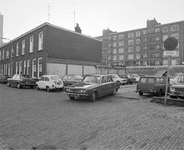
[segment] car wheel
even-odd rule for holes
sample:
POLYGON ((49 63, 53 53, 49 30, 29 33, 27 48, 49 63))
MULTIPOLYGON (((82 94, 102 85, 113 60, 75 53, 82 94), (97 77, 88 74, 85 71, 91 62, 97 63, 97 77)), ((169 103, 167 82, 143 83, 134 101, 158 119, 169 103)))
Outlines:
POLYGON ((20 83, 18 83, 17 86, 18 89, 22 88, 21 87, 20 83))
POLYGON ((70 100, 74 100, 74 97, 69 96, 70 100))
POLYGON ((157 96, 160 96, 158 97, 162 96, 162 90, 159 90, 157 94, 157 96))
POLYGON ((139 91, 139 95, 143 95, 143 92, 141 91, 139 91))
POLYGON ((40 89, 38 85, 36 85, 36 89, 39 90, 40 89))
POLYGON ((114 88, 113 90, 113 94, 114 96, 117 92, 118 91, 117 88, 114 88))
POLYGON ((50 89, 47 85, 46 90, 48 92, 50 92, 50 89))
POLYGON ((30 86, 31 89, 35 88, 33 87, 35 86, 30 86))
POLYGON ((90 97, 90 101, 95 102, 97 97, 96 91, 95 93, 94 91, 90 97))
POLYGON ((7 81, 7 86, 10 87, 12 85, 8 82, 7 81))

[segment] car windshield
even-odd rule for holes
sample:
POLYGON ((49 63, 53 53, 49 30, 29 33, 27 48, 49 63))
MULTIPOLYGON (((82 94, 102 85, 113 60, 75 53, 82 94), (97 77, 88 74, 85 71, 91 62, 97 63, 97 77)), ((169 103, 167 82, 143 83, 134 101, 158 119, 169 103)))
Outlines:
POLYGON ((86 76, 83 80, 83 82, 94 83, 100 83, 100 81, 101 77, 99 76, 86 76))
POLYGON ((51 79, 54 80, 59 80, 60 79, 59 76, 52 76, 51 79))
POLYGON ((78 75, 74 75, 74 79, 78 80, 82 80, 84 78, 82 76, 78 75))
POLYGON ((20 75, 20 78, 23 79, 28 79, 30 77, 27 75, 20 75))
POLYGON ((115 74, 111 76, 114 78, 119 78, 119 76, 115 74))

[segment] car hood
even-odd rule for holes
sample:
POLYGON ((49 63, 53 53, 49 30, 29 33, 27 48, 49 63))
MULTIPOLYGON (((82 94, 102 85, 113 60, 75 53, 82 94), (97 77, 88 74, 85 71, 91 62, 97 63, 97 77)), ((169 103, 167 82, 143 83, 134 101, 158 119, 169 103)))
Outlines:
POLYGON ((31 78, 26 78, 28 79, 23 79, 24 82, 28 82, 32 81, 33 82, 37 82, 35 80, 31 78))
POLYGON ((172 85, 172 87, 177 88, 184 88, 184 84, 175 84, 177 85, 172 85))
POLYGON ((91 83, 83 82, 79 82, 81 83, 77 83, 66 87, 75 88, 84 88, 84 89, 96 87, 100 84, 91 83))

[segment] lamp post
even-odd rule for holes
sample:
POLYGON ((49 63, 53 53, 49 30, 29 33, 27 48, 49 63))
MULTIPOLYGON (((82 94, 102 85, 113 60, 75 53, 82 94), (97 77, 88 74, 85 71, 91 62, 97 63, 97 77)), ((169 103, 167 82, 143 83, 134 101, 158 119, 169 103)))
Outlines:
MULTIPOLYGON (((12 75, 12 48, 10 48, 10 78, 12 75)), ((2 37, 0 37, 0 39, 9 40, 10 43, 11 41, 11 39, 2 37)))

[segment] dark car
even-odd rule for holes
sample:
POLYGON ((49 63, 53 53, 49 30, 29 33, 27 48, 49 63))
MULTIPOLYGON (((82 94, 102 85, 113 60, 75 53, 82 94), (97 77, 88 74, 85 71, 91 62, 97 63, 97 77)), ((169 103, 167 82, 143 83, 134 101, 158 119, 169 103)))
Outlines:
POLYGON ((5 74, 0 74, 0 83, 7 83, 7 78, 8 80, 9 76, 5 74))
POLYGON ((8 78, 7 83, 7 85, 8 87, 13 86, 17 86, 15 87, 20 88, 24 86, 28 86, 33 89, 36 85, 36 79, 35 81, 32 77, 31 79, 28 75, 16 74, 14 74, 12 78, 8 78))
POLYGON ((116 82, 115 83, 110 75, 100 75, 94 74, 96 75, 89 75, 85 76, 82 82, 78 83, 65 87, 65 92, 69 97, 71 99, 90 98, 89 99, 94 102, 97 98, 111 94, 116 94, 116 93, 120 87, 120 84, 116 82))
POLYGON ((82 81, 83 79, 84 78, 80 75, 76 74, 69 74, 65 75, 61 78, 64 84, 64 86, 66 86, 74 84, 82 81))
MULTIPOLYGON (((160 96, 165 94, 166 84, 166 77, 158 76, 160 77, 154 76, 143 76, 145 77, 140 77, 140 79, 137 84, 136 91, 137 93, 138 91, 139 95, 143 95, 143 93, 147 93, 156 95, 160 96)), ((168 91, 169 93, 169 88, 170 88, 168 85, 168 91)))
POLYGON ((136 82, 136 79, 130 74, 121 74, 123 75, 118 75, 122 78, 126 78, 127 80, 127 84, 131 84, 136 82))
POLYGON ((182 98, 184 98, 184 75, 180 75, 177 80, 178 81, 174 83, 176 84, 172 84, 170 88, 170 94, 169 94, 171 98, 179 98, 177 97, 182 98))

